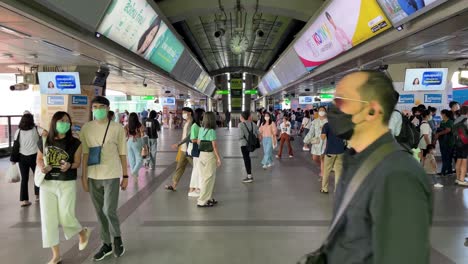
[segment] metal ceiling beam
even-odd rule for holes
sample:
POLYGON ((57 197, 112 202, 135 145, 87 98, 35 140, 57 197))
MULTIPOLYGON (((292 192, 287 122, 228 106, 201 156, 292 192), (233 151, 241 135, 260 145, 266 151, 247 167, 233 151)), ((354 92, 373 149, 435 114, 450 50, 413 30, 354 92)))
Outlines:
POLYGON ((254 75, 263 76, 265 73, 266 72, 258 69, 257 69, 246 67, 227 67, 220 69, 209 72, 210 77, 211 76, 215 76, 227 73, 240 72, 246 72, 254 75))

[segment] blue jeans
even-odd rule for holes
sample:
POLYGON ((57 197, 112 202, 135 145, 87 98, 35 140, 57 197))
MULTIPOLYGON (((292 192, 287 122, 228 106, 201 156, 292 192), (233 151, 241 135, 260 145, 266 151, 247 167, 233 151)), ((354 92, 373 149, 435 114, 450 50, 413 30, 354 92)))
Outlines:
POLYGON ((156 163, 157 145, 157 139, 151 139, 150 137, 149 142, 149 165, 154 169, 155 169, 156 163))
POLYGON ((264 137, 262 141, 263 145, 264 155, 262 162, 262 165, 269 165, 273 163, 273 145, 272 138, 270 137, 264 137))
POLYGON ((128 159, 132 176, 138 176, 138 173, 143 163, 143 159, 141 155, 141 151, 143 146, 143 139, 141 138, 130 138, 127 142, 128 155, 128 159))

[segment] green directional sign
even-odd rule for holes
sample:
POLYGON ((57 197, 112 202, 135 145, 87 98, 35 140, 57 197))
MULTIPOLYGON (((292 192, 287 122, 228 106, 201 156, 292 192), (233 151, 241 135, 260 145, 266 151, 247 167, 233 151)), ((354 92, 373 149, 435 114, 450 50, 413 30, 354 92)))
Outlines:
POLYGON ((249 95, 247 94, 254 95, 258 94, 258 91, 256 90, 246 90, 245 89, 244 94, 249 95))
POLYGON ((224 95, 228 95, 229 94, 229 90, 218 90, 217 89, 216 94, 224 95))
POLYGON ((140 100, 146 100, 151 101, 149 100, 153 100, 156 98, 153 96, 140 96, 140 100))
POLYGON ((320 99, 333 99, 334 97, 334 95, 333 94, 323 93, 319 95, 320 99))

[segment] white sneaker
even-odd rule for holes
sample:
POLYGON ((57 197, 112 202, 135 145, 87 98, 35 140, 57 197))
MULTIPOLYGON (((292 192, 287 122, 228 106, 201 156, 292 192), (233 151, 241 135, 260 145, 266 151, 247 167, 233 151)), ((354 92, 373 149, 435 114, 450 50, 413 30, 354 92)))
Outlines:
POLYGON ((267 169, 268 167, 268 165, 263 165, 263 169, 267 169))
POLYGON ((310 151, 310 148, 307 148, 303 147, 303 151, 310 151))
POLYGON ((271 163, 267 165, 266 164, 267 168, 273 167, 273 163, 271 163))
POLYGON ((433 186, 436 188, 440 188, 444 187, 442 184, 438 183, 433 186))
POLYGON ((456 185, 467 186, 468 186, 468 182, 462 181, 461 181, 457 179, 455 182, 456 185))
POLYGON ((293 158, 293 155, 289 155, 289 158, 293 158))
POLYGON ((197 192, 195 191, 191 191, 193 192, 189 192, 188 195, 190 197, 199 197, 200 194, 197 192))

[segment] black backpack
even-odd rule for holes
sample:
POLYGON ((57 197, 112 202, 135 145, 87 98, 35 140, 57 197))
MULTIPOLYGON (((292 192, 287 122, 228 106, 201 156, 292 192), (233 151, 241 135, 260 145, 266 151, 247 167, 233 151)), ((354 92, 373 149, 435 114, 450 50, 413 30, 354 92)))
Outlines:
POLYGON ((454 124, 454 125, 452 129, 452 134, 454 138, 456 148, 457 147, 463 147, 467 145, 468 143, 468 129, 466 125, 465 125, 467 118, 464 118, 461 122, 454 124))
POLYGON ((419 126, 415 126, 410 120, 410 118, 404 115, 403 115, 400 111, 396 110, 402 117, 402 126, 399 135, 395 137, 396 141, 402 145, 411 148, 409 149, 413 149, 417 148, 422 137, 420 135, 420 128, 419 126))
POLYGON ((260 142, 258 138, 259 137, 256 137, 253 131, 254 127, 252 122, 251 129, 251 130, 248 129, 246 123, 244 123, 245 126, 248 132, 248 137, 246 138, 244 134, 244 138, 247 142, 247 148, 250 152, 254 152, 256 149, 260 148, 260 142))

